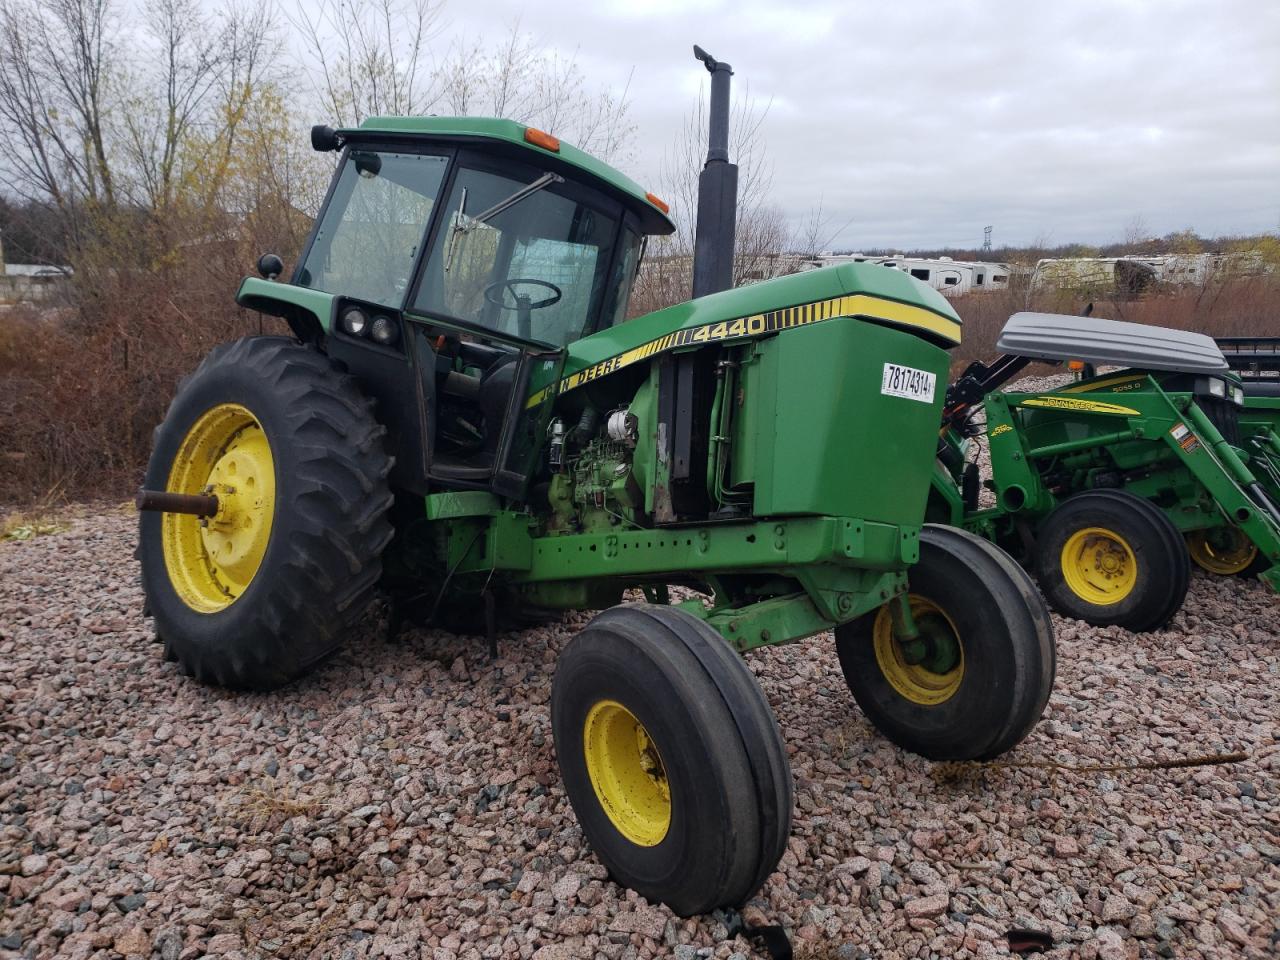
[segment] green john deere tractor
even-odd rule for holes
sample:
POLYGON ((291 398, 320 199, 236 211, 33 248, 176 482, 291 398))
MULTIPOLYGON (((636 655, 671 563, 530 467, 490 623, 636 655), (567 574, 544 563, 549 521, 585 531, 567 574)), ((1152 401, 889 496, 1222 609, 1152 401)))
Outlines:
POLYGON ((1142 631, 1162 628, 1184 603, 1192 560, 1219 574, 1253 572, 1280 592, 1280 513, 1280 441, 1265 414, 1250 397, 1213 340, 1200 334, 1088 317, 1020 312, 1009 319, 996 344, 1005 353, 991 363, 976 362, 949 388, 927 518, 953 524, 998 542, 1034 570, 1049 603, 1065 616, 1142 631), (1074 360, 1084 376, 1053 390, 1020 392, 1000 389, 1032 362, 1066 363, 1074 360), (991 504, 981 503, 982 474, 973 453, 982 438, 989 447, 991 504), (1097 375, 1096 364, 1121 368, 1097 375))
POLYGON ((744 901, 774 869, 788 838, 793 795, 786 751, 767 702, 739 653, 833 631, 844 676, 863 712, 896 744, 936 759, 989 758, 1019 743, 1043 712, 1055 670, 1049 614, 1028 576, 991 543, 963 531, 923 525, 949 359, 962 327, 944 298, 906 275, 874 266, 848 265, 718 293, 626 321, 627 301, 647 237, 673 231, 662 202, 610 167, 542 132, 500 119, 378 118, 355 129, 312 131, 316 147, 341 151, 335 176, 305 251, 286 284, 279 258, 267 255, 236 295, 241 306, 284 318, 293 336, 247 338, 218 348, 182 383, 160 428, 139 500, 141 577, 165 653, 196 680, 234 688, 269 689, 293 680, 334 652, 378 589, 389 597, 396 616, 436 625, 478 623, 490 637, 509 623, 570 609, 603 610, 558 655, 551 706, 556 751, 566 790, 587 838, 616 880, 686 915, 744 901), (648 602, 621 602, 635 588, 648 602))

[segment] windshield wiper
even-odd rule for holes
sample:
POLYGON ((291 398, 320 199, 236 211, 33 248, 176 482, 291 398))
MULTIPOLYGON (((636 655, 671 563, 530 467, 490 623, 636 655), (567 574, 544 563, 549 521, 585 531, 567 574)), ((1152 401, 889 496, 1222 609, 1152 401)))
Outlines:
POLYGON ((564 178, 551 172, 547 172, 498 203, 472 217, 465 214, 467 191, 463 186, 461 193, 459 207, 450 235, 446 252, 444 269, 446 273, 450 270, 457 239, 461 234, 472 230, 551 184, 564 182, 564 178))

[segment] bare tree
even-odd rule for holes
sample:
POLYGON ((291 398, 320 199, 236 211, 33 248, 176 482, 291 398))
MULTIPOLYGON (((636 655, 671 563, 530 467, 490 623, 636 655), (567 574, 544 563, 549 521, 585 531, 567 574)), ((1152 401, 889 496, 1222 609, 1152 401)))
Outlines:
MULTIPOLYGON (((771 104, 754 100, 746 89, 732 103, 730 122, 730 157, 739 167, 734 264, 734 285, 765 279, 790 271, 790 260, 784 256, 790 240, 786 215, 771 200, 773 168, 766 151, 763 128, 771 104)), ((693 251, 699 177, 707 152, 707 102, 701 94, 695 108, 689 113, 662 162, 659 192, 670 200, 677 230, 672 236, 652 241, 637 288, 636 302, 654 308, 688 298, 692 281, 691 260, 693 251)))
POLYGON ((115 12, 110 0, 2 0, 0 10, 0 125, 21 147, 7 158, 10 186, 24 196, 50 196, 60 207, 82 199, 115 205, 114 178, 108 158, 107 118, 116 102, 109 71, 115 12))
POLYGON ((325 110, 341 125, 355 125, 368 116, 422 114, 435 103, 427 47, 440 33, 442 4, 436 0, 321 0, 313 5, 297 4, 293 18, 312 64, 313 84, 325 110))
POLYGON ((620 159, 634 129, 628 119, 630 76, 620 92, 605 88, 592 91, 574 55, 567 56, 546 47, 516 22, 503 38, 488 45, 461 39, 455 42, 433 72, 435 99, 449 112, 460 115, 473 114, 502 117, 542 128, 609 162, 620 159))
POLYGON ((278 110, 280 115, 272 121, 281 141, 288 141, 290 132, 283 120, 284 106, 275 95, 281 90, 282 80, 276 66, 282 47, 279 31, 273 26, 269 5, 252 0, 231 0, 219 15, 219 69, 215 73, 214 106, 220 122, 211 125, 214 132, 204 158, 206 162, 213 161, 221 175, 205 178, 205 204, 211 203, 223 185, 225 173, 231 165, 233 151, 240 140, 242 128, 250 121, 251 110, 278 110))
POLYGON ((1140 250, 1151 240, 1151 232, 1145 218, 1139 213, 1135 213, 1126 223, 1124 227, 1124 243, 1127 250, 1132 251, 1140 250))
POLYGON ((822 254, 830 250, 837 237, 853 222, 853 217, 849 217, 837 225, 826 212, 824 198, 820 197, 817 204, 809 213, 792 235, 788 243, 788 250, 802 259, 813 261, 819 259, 822 254))
POLYGON ((136 90, 121 118, 123 148, 130 161, 141 194, 132 198, 134 202, 161 211, 172 203, 180 151, 216 87, 222 54, 219 39, 197 0, 146 0, 143 6, 146 39, 150 41, 153 55, 144 59, 153 69, 137 79, 136 90))
MULTIPOLYGON (((738 165, 738 197, 737 216, 739 236, 751 236, 761 232, 752 228, 751 221, 758 217, 769 218, 762 211, 769 206, 773 175, 773 166, 767 155, 763 133, 771 102, 761 103, 750 96, 749 90, 744 84, 742 95, 735 97, 731 108, 729 153, 732 161, 738 165)), ((663 159, 660 177, 662 188, 670 199, 677 228, 675 247, 679 252, 692 251, 694 235, 699 175, 706 159, 708 130, 707 103, 704 89, 694 108, 685 118, 679 133, 663 159)))
POLYGON ((9 189, 27 197, 47 197, 66 210, 90 203, 99 211, 113 211, 119 202, 134 209, 167 210, 181 187, 211 203, 220 183, 218 157, 223 164, 277 42, 264 4, 231 2, 210 16, 198 0, 145 0, 135 9, 106 0, 0 0, 0 125, 17 147, 6 152, 9 189), (113 40, 134 13, 142 26, 133 36, 129 59, 113 40))
POLYGON ((632 129, 627 120, 629 82, 619 91, 592 88, 573 55, 567 56, 548 48, 517 22, 495 40, 479 41, 459 36, 441 53, 431 47, 443 31, 443 0, 319 0, 318 4, 298 6, 294 19, 301 33, 314 89, 324 109, 340 125, 354 125, 373 115, 423 115, 438 108, 451 114, 499 116, 546 129, 607 160, 618 157, 632 129))

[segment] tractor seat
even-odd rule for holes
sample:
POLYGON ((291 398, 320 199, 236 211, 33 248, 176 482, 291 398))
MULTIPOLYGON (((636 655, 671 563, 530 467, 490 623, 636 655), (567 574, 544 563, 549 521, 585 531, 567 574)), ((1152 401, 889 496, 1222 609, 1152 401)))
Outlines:
POLYGON ((1244 380, 1242 384, 1245 395, 1253 397, 1280 397, 1280 378, 1265 380, 1244 380))
POLYGON ((490 367, 481 374, 477 398, 484 421, 484 448, 490 451, 495 450, 502 431, 502 425, 507 414, 518 368, 518 355, 511 355, 490 367))
POLYGON ((483 437, 482 450, 489 452, 494 451, 501 435, 502 424, 507 413, 518 369, 517 355, 510 355, 496 362, 478 376, 450 370, 440 383, 440 389, 447 396, 463 402, 465 408, 478 409, 483 437))

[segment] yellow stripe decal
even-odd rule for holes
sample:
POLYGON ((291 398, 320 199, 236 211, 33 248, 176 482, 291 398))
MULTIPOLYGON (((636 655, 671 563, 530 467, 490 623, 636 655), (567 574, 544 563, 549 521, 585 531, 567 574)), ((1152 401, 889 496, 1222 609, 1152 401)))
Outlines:
POLYGON ((676 331, 588 367, 540 390, 530 396, 526 407, 537 406, 551 396, 571 390, 662 352, 702 344, 758 336, 839 317, 856 317, 924 330, 938 335, 958 345, 961 341, 961 324, 922 308, 861 294, 857 294, 803 304, 778 310, 676 331))
POLYGON ((1072 397, 1054 396, 1041 396, 1020 401, 1017 406, 1057 409, 1080 412, 1130 416, 1140 416, 1139 411, 1115 404, 1072 397))
POLYGON ((1146 380, 1145 374, 1115 377, 1090 383, 1080 384, 1064 389, 1060 393, 1072 394, 1085 393, 1134 382, 1146 380))

